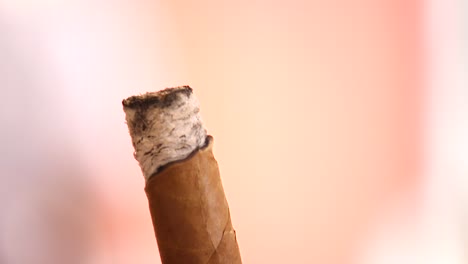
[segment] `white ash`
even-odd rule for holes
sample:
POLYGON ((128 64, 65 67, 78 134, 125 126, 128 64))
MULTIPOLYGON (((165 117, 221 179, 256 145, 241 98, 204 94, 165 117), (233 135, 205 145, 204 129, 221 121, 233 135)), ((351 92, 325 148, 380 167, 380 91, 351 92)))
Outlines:
POLYGON ((187 86, 169 88, 161 91, 148 93, 138 96, 133 96, 126 99, 123 102, 126 119, 133 145, 135 150, 134 157, 138 161, 146 181, 156 173, 160 167, 172 162, 185 159, 195 150, 205 145, 207 135, 206 130, 203 126, 199 111, 199 103, 193 94, 191 88, 187 86))

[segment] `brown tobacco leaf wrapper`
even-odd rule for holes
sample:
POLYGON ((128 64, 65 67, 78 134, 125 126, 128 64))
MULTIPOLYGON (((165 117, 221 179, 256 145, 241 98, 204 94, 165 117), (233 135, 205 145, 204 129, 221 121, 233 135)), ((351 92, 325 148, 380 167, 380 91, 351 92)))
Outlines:
POLYGON ((167 264, 241 264, 241 259, 235 232, 231 223, 229 208, 221 182, 218 165, 212 153, 213 138, 208 136, 206 146, 195 151, 186 159, 167 164, 147 181, 145 189, 149 201, 149 205, 162 263, 167 264))
POLYGON ((220 178, 218 166, 212 152, 213 138, 208 136, 201 119, 199 103, 189 86, 179 86, 128 98, 122 101, 134 150, 134 156, 141 168, 146 181, 146 192, 161 258, 163 264, 241 264, 240 254, 236 239, 236 235, 231 223, 229 209, 220 178))

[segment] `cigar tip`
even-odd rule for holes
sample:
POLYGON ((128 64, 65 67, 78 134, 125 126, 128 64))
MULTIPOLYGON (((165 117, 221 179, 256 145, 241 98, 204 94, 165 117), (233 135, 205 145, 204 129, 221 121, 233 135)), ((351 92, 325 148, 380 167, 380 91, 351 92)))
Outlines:
POLYGON ((207 133, 203 125, 200 113, 199 103, 189 86, 179 86, 145 94, 133 96, 123 100, 123 109, 126 115, 126 121, 135 151, 134 155, 140 166, 146 179, 150 177, 162 166, 168 163, 186 158, 191 153, 205 144, 207 133))
POLYGON ((169 107, 177 100, 179 95, 184 95, 188 97, 192 94, 193 90, 190 86, 185 85, 176 87, 168 88, 155 92, 150 92, 140 95, 131 96, 123 100, 122 104, 124 108, 137 109, 142 109, 152 107, 164 108, 169 107))

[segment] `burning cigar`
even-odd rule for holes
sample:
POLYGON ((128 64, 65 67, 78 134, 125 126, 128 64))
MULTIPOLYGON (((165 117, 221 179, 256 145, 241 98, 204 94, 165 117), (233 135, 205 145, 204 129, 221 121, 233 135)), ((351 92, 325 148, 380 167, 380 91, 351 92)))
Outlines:
POLYGON ((188 85, 137 96, 133 96, 123 100, 123 104, 127 123, 134 148, 134 157, 139 163, 146 181, 145 191, 149 201, 149 206, 162 263, 168 264, 240 264, 241 260, 235 232, 231 222, 229 209, 220 178, 218 166, 212 152, 213 138, 207 135, 199 114, 199 104, 188 85))

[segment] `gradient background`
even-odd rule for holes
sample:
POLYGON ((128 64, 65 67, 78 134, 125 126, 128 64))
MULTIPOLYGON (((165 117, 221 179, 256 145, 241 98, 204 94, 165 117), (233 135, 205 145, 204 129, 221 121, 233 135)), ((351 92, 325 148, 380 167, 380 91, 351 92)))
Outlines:
POLYGON ((350 263, 375 264, 398 263, 468 263, 468 96, 467 67, 468 5, 460 0, 386 0, 192 1, 147 0, 119 1, 0 0, 0 144, 0 263, 15 264, 38 263, 82 263, 91 264, 160 263, 145 194, 143 178, 135 160, 120 101, 131 95, 178 85, 190 85, 201 102, 204 123, 215 139, 214 151, 218 160, 244 263, 350 263))

